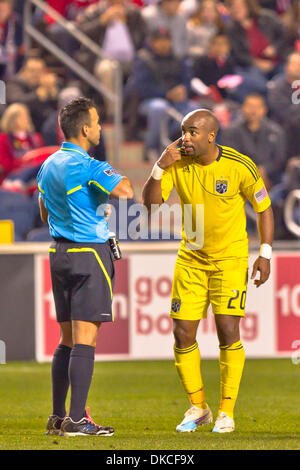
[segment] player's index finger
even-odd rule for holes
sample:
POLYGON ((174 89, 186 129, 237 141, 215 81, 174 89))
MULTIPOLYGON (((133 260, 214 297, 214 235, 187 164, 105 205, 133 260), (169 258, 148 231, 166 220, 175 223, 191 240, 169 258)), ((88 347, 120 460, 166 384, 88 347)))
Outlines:
POLYGON ((254 279, 256 275, 257 271, 257 268, 254 264, 251 276, 251 279, 254 279))
POLYGON ((182 139, 181 137, 179 138, 173 142, 167 147, 170 149, 174 149, 179 145, 177 144, 182 143, 182 139))

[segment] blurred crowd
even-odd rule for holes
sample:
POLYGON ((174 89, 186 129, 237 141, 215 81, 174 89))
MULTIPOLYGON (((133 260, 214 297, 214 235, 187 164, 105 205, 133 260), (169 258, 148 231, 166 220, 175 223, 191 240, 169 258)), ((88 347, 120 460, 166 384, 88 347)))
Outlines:
MULTIPOLYGON (((47 0, 46 2, 81 32, 101 47, 105 58, 101 59, 81 44, 50 16, 36 7, 32 7, 33 24, 38 30, 87 70, 109 91, 114 92, 116 61, 122 71, 124 140, 145 142, 144 161, 156 161, 162 149, 162 127, 166 130, 168 140, 173 140, 180 136, 180 116, 199 107, 205 107, 215 112, 221 124, 217 142, 250 156, 256 163, 270 193, 277 219, 275 239, 291 239, 296 237, 286 227, 283 215, 285 200, 291 190, 300 189, 300 0, 151 0, 47 0)), ((48 235, 41 232, 36 199, 35 177, 41 164, 64 140, 57 120, 59 109, 71 99, 83 94, 94 98, 99 109, 102 123, 112 123, 114 110, 113 102, 104 95, 96 95, 95 91, 34 40, 25 54, 23 22, 25 0, 0 0, 0 78, 6 86, 6 103, 0 106, 0 219, 9 218, 13 211, 18 212, 15 219, 16 240, 44 240, 48 235)), ((90 151, 96 159, 106 160, 105 142, 102 137, 100 144, 90 151)), ((300 226, 300 210, 294 210, 295 222, 300 226)))

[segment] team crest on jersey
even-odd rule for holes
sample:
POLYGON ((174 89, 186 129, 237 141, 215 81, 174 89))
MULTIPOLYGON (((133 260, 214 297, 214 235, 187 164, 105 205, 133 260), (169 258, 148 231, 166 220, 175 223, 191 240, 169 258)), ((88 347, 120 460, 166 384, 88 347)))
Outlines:
POLYGON ((172 312, 177 313, 179 312, 181 305, 181 299, 177 298, 173 298, 172 301, 171 308, 172 312))
POLYGON ((107 169, 103 171, 107 176, 111 176, 117 174, 116 170, 112 168, 111 169, 107 169))
POLYGON ((217 193, 222 194, 226 193, 228 188, 228 180, 218 179, 217 181, 216 179, 215 188, 217 193))

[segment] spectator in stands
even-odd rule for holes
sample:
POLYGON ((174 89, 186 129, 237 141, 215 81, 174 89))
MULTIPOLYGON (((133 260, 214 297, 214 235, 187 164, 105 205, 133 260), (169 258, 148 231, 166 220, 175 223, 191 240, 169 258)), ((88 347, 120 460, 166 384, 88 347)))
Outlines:
POLYGON ((278 77, 269 84, 268 101, 270 110, 271 118, 278 122, 285 130, 288 141, 288 157, 291 157, 299 153, 300 145, 300 134, 299 130, 300 122, 300 93, 299 89, 300 81, 300 52, 293 52, 288 57, 285 67, 285 71, 283 75, 278 77))
MULTIPOLYGON (((43 0, 57 12, 64 17, 69 20, 73 20, 87 8, 95 4, 100 0, 43 0)), ((50 15, 46 14, 43 12, 38 12, 38 16, 42 16, 43 22, 48 25, 51 25, 55 23, 55 19, 50 15)))
MULTIPOLYGON (((51 14, 46 13, 38 8, 36 8, 34 15, 34 23, 41 31, 50 37, 51 41, 53 41, 69 55, 73 55, 76 50, 80 47, 80 43, 62 26, 61 26, 51 14)), ((44 0, 44 3, 46 3, 58 13, 67 20, 73 22, 75 26, 93 17, 93 12, 98 12, 100 0, 44 0)))
POLYGON ((138 112, 147 117, 147 127, 145 141, 147 159, 152 161, 157 160, 160 149, 160 133, 162 120, 168 107, 175 108, 179 113, 185 114, 198 106, 188 101, 190 78, 190 71, 184 60, 176 58, 172 53, 172 43, 171 36, 168 30, 164 28, 159 28, 150 33, 148 43, 148 47, 139 51, 135 62, 133 68, 132 74, 127 85, 127 93, 137 96, 139 104, 138 112))
POLYGON ((11 171, 19 166, 21 157, 28 151, 37 148, 42 147, 44 144, 43 140, 40 134, 35 132, 33 126, 28 108, 22 104, 16 103, 7 107, 1 119, 0 128, 1 126, 0 141, 0 181, 2 181, 11 171))
POLYGON ((228 37, 222 33, 218 33, 209 40, 208 52, 194 59, 193 72, 193 76, 199 78, 207 87, 214 87, 223 98, 227 97, 226 88, 218 87, 218 83, 221 78, 225 76, 234 74, 234 65, 235 65, 230 53, 231 49, 230 43, 228 37))
MULTIPOLYGON (((36 26, 48 36, 50 40, 60 47, 64 52, 72 57, 75 51, 79 49, 80 43, 62 26, 49 14, 45 14, 42 10, 37 9, 34 17, 36 26)), ((67 20, 74 22, 75 25, 80 23, 81 19, 85 18, 85 15, 93 11, 93 8, 97 8, 99 0, 46 0, 46 3, 67 20)), ((66 71, 71 76, 72 76, 70 71, 66 71)))
POLYGON ((58 109, 53 111, 48 117, 43 124, 42 129, 42 133, 44 141, 47 146, 57 145, 61 145, 64 140, 64 136, 62 131, 59 125, 58 118, 59 110, 66 104, 73 99, 80 97, 82 94, 79 88, 75 86, 71 86, 65 88, 60 91, 58 98, 58 109))
POLYGON ((290 33, 291 39, 295 49, 300 51, 300 0, 294 0, 286 12, 282 15, 281 20, 285 26, 286 26, 290 33))
POLYGON ((37 131, 40 131, 43 123, 50 113, 57 108, 58 87, 56 74, 47 71, 45 63, 42 58, 34 57, 28 57, 22 68, 17 75, 7 82, 6 87, 6 97, 8 105, 16 102, 26 104, 29 108, 34 126, 37 131))
POLYGON ((21 19, 17 13, 13 11, 13 0, 0 0, 0 79, 5 80, 10 78, 21 68, 23 57, 23 51, 22 47, 23 39, 23 31, 21 19))
MULTIPOLYGON (((66 13, 65 15, 68 20, 75 20, 79 15, 84 14, 84 11, 92 6, 96 6, 99 2, 99 0, 65 0, 66 2, 66 13)), ((51 2, 55 1, 56 2, 60 0, 48 0, 48 2, 50 1, 51 2)))
MULTIPOLYGON (((64 136, 58 122, 58 118, 59 110, 63 107, 70 101, 83 95, 78 87, 74 86, 70 86, 61 90, 58 100, 58 109, 50 114, 44 123, 42 129, 42 134, 46 145, 50 146, 55 145, 61 145, 64 140, 64 136)), ((98 145, 92 149, 89 150, 89 154, 96 159, 102 161, 106 161, 106 151, 104 141, 103 133, 102 132, 100 141, 98 145)))
POLYGON ((189 55, 195 57, 201 56, 207 54, 209 43, 212 37, 222 30, 223 26, 222 19, 215 0, 203 0, 200 4, 196 12, 190 18, 187 24, 188 44, 189 55))
POLYGON ((257 83, 257 91, 265 93, 266 79, 270 79, 272 76, 280 71, 280 63, 288 52, 290 47, 288 31, 283 25, 277 15, 271 11, 262 9, 256 0, 228 0, 227 3, 231 19, 226 26, 226 30, 231 42, 233 55, 239 69, 238 72, 253 78, 257 83))
POLYGON ((23 13, 23 11, 26 0, 18 0, 18 1, 14 3, 14 11, 18 13, 20 15, 24 14, 23 13))
POLYGON ((291 0, 259 0, 259 2, 262 8, 269 9, 280 14, 288 8, 291 2, 291 0))
POLYGON ((279 125, 266 117, 267 113, 267 107, 264 98, 258 94, 251 94, 245 99, 241 110, 242 114, 240 118, 223 131, 221 135, 221 144, 234 148, 242 154, 250 155, 256 165, 268 188, 275 183, 279 182, 286 163, 286 143, 284 131, 279 125))
MULTIPOLYGON (((90 52, 83 49, 79 55, 80 62, 93 72, 99 79, 103 85, 112 92, 114 92, 115 75, 116 74, 114 61, 117 61, 121 66, 125 82, 129 75, 136 53, 143 45, 146 33, 146 26, 140 11, 138 7, 129 4, 124 0, 107 0, 100 3, 98 7, 93 9, 92 12, 81 18, 79 26, 81 31, 88 35, 92 40, 99 44, 108 58, 98 61, 94 68, 95 56, 90 52)), ((109 118, 113 115, 114 109, 114 103, 104 96, 107 117, 109 118)))
POLYGON ((178 58, 182 58, 188 55, 187 19, 179 10, 181 0, 159 0, 157 3, 144 8, 142 13, 147 25, 149 31, 163 27, 169 30, 172 38, 172 47, 174 55, 178 58))
POLYGON ((216 103, 220 103, 224 99, 232 101, 225 106, 233 107, 237 107, 237 103, 242 103, 245 97, 251 93, 256 92, 257 84, 253 79, 246 74, 241 75, 236 73, 236 65, 231 53, 231 46, 227 35, 221 32, 212 37, 209 43, 208 53, 194 59, 193 73, 196 78, 201 80, 210 90, 206 98, 208 100, 207 105, 211 101, 210 107, 216 103))
MULTIPOLYGON (((283 175, 282 182, 274 186, 269 193, 272 202, 272 206, 276 223, 274 227, 274 233, 275 239, 294 239, 297 237, 292 234, 286 225, 284 216, 286 199, 290 192, 294 190, 299 190, 300 174, 300 156, 289 158, 285 171, 283 175)), ((300 210, 299 203, 297 207, 295 204, 294 210, 292 214, 292 220, 300 227, 300 210)))
POLYGON ((200 1, 198 0, 181 0, 180 6, 179 9, 180 13, 184 15, 187 19, 188 18, 195 14, 199 6, 200 1))

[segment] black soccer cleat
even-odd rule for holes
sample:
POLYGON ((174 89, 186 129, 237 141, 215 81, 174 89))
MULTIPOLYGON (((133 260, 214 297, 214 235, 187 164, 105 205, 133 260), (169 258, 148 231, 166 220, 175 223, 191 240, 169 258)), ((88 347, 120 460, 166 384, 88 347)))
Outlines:
POLYGON ((62 425, 61 424, 60 436, 66 436, 70 437, 77 436, 112 436, 114 433, 114 429, 111 427, 106 427, 98 425, 92 420, 90 416, 86 412, 86 416, 79 421, 75 422, 68 416, 64 419, 62 425))
POLYGON ((60 432, 62 421, 63 423, 64 418, 61 418, 55 415, 50 415, 47 422, 46 429, 46 435, 58 435, 60 432))

